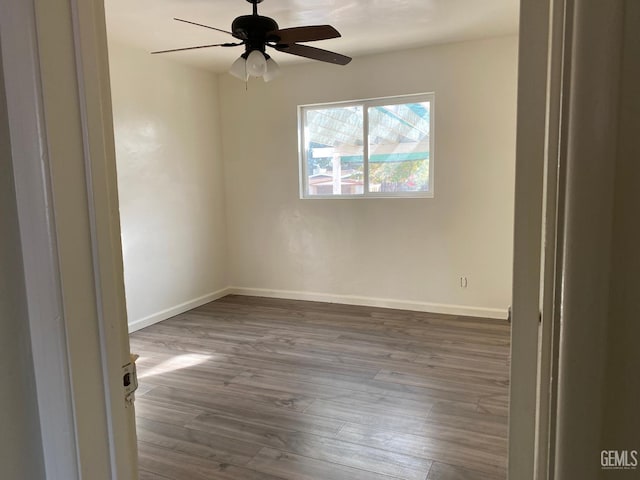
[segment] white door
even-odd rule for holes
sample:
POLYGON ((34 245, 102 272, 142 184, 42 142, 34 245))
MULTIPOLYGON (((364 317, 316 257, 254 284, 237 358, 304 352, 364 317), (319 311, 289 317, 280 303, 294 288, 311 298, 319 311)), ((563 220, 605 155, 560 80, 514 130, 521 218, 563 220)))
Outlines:
POLYGON ((557 242, 561 233, 556 227, 558 219, 558 162, 561 120, 565 24, 565 0, 521 0, 519 67, 518 115, 514 257, 514 278, 509 443, 509 479, 525 480, 546 478, 548 465, 554 463, 550 455, 553 442, 555 404, 552 399, 555 394, 553 369, 557 367, 557 349, 556 272, 557 242))
POLYGON ((138 479, 134 408, 125 398, 122 367, 130 363, 122 264, 104 10, 102 0, 0 0, 0 31, 17 202, 24 261, 31 337, 46 479, 129 480, 138 479))
POLYGON ((508 479, 513 480, 533 480, 535 467, 535 453, 539 323, 542 247, 543 190, 546 125, 548 36, 550 0, 521 0, 520 13, 521 22, 519 34, 518 100, 514 240, 514 258, 511 347, 511 373, 508 468, 508 479))

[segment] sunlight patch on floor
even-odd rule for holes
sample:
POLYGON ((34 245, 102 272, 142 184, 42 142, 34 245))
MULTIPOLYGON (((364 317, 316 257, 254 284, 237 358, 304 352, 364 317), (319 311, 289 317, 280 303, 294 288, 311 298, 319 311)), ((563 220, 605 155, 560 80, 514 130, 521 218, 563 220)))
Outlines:
POLYGON ((213 357, 211 355, 195 354, 184 354, 175 356, 168 360, 164 361, 141 374, 137 375, 140 379, 162 374, 198 365, 204 363, 213 357))

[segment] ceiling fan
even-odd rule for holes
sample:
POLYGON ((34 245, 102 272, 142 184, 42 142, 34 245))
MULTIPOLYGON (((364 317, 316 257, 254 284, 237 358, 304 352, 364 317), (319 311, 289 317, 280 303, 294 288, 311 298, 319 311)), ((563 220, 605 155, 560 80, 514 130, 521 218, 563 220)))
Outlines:
POLYGON ((337 38, 341 36, 335 28, 329 25, 317 25, 280 29, 275 20, 258 14, 258 4, 264 0, 246 0, 253 5, 253 15, 243 15, 238 17, 232 22, 231 31, 225 30, 178 18, 174 20, 214 30, 231 35, 239 41, 196 46, 150 52, 154 54, 167 53, 213 47, 228 47, 245 46, 245 51, 233 64, 229 73, 242 80, 247 81, 249 76, 262 77, 266 81, 270 81, 279 74, 279 68, 277 64, 266 52, 266 46, 281 52, 339 65, 346 65, 352 60, 349 56, 301 44, 298 42, 306 42, 337 38))

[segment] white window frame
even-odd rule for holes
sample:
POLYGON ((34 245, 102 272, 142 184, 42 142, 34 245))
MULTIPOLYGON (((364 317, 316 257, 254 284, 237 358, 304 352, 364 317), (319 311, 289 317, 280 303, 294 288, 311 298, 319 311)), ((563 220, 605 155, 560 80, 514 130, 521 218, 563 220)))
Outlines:
POLYGON ((364 99, 358 100, 302 105, 298 105, 298 130, 299 184, 300 198, 305 200, 340 199, 403 198, 434 198, 434 171, 435 157, 434 153, 435 97, 435 92, 364 99), (429 136, 429 186, 427 192, 369 192, 369 130, 368 111, 369 107, 429 102, 429 117, 430 121, 429 136), (307 111, 318 110, 335 107, 349 107, 351 106, 361 106, 363 110, 363 160, 364 188, 362 194, 345 195, 341 194, 323 195, 309 195, 308 188, 308 176, 306 156, 305 119, 307 111))

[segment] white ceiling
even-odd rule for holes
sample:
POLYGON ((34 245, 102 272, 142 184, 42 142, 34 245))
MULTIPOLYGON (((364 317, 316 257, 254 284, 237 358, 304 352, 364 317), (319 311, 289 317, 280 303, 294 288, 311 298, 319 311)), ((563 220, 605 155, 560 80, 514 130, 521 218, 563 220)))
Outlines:
MULTIPOLYGON (((259 6, 259 14, 274 18, 281 28, 319 24, 331 24, 341 32, 342 38, 308 43, 316 47, 332 50, 354 57, 374 53, 434 44, 512 34, 517 33, 519 0, 265 0, 259 6)), ((251 14, 252 5, 245 0, 105 0, 108 33, 111 40, 131 45, 149 51, 234 41, 230 35, 203 28, 174 21, 174 16, 228 30, 235 16, 251 14)), ((229 48, 212 48, 193 51, 164 54, 167 58, 217 72, 226 71, 242 51, 242 47, 229 48)), ((272 55, 277 62, 283 64, 308 61, 292 55, 276 52, 272 55)))

